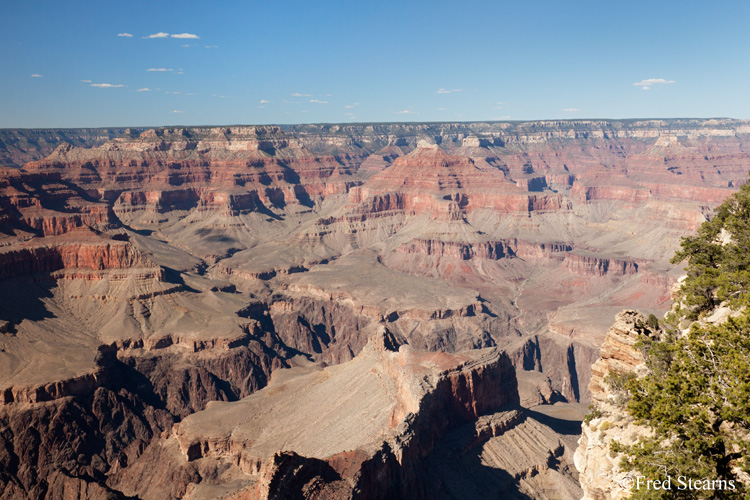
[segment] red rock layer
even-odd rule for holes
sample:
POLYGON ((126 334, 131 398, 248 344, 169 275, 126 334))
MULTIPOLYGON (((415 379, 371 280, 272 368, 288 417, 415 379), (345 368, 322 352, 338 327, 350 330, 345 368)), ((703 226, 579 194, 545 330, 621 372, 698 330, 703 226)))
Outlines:
POLYGON ((39 273, 48 273, 64 269, 106 270, 113 269, 129 269, 139 267, 154 266, 142 258, 140 254, 127 242, 107 241, 82 243, 68 242, 59 244, 51 241, 39 240, 37 245, 0 249, 0 279, 6 279, 15 276, 39 273))
MULTIPOLYGON (((464 213, 481 208, 491 209, 503 213, 538 211, 550 211, 570 208, 563 196, 558 194, 528 194, 528 182, 521 187, 506 179, 503 171, 495 168, 479 169, 471 158, 451 155, 434 146, 420 147, 408 155, 396 159, 392 166, 373 176, 364 185, 350 189, 349 202, 358 206, 357 210, 367 214, 391 211, 404 211, 411 214, 430 212, 433 218, 456 220, 464 213)), ((541 187, 541 183, 532 181, 532 187, 541 187)))
POLYGON ((103 369, 99 369, 94 372, 89 374, 85 374, 71 379, 63 380, 35 387, 10 387, 0 392, 0 404, 21 403, 36 403, 44 401, 50 401, 70 396, 83 395, 91 393, 104 382, 106 375, 103 369))
POLYGON ((258 202, 275 205, 308 203, 311 198, 343 193, 358 181, 351 176, 364 157, 348 155, 313 155, 296 140, 286 136, 278 127, 232 127, 208 129, 160 129, 147 131, 139 136, 114 139, 101 147, 91 150, 60 146, 47 159, 28 163, 25 167, 29 171, 59 172, 62 177, 84 188, 93 198, 116 201, 121 210, 144 208, 154 211, 192 208, 197 205, 209 206, 213 199, 236 195, 240 208, 219 204, 223 210, 255 210, 258 202))
POLYGON ((571 186, 570 199, 577 202, 616 201, 638 204, 656 200, 687 200, 713 204, 722 201, 746 176, 749 157, 744 151, 740 134, 748 132, 742 123, 654 122, 621 124, 617 122, 533 122, 512 126, 500 123, 495 126, 464 125, 485 131, 467 136, 450 132, 456 125, 441 128, 446 151, 434 146, 414 147, 420 131, 429 132, 427 124, 404 128, 405 135, 393 136, 393 127, 331 127, 323 136, 304 128, 289 133, 277 127, 235 127, 158 129, 120 137, 92 150, 62 145, 45 160, 28 163, 27 170, 59 173, 63 179, 83 187, 91 197, 115 203, 119 212, 144 209, 158 212, 193 208, 224 211, 228 215, 261 209, 260 205, 308 204, 315 199, 350 192, 350 203, 361 204, 360 211, 371 214, 398 210, 410 213, 430 213, 436 218, 454 220, 473 210, 486 207, 504 213, 565 210, 571 207, 565 191, 571 186), (358 170, 369 179, 362 188, 358 170), (450 146, 462 140, 461 147, 450 146), (562 190, 554 194, 549 188, 562 190))
POLYGON ((514 239, 470 243, 458 241, 448 241, 418 238, 399 246, 395 251, 404 254, 420 254, 437 257, 446 257, 467 260, 478 258, 495 260, 514 257, 531 258, 548 258, 556 256, 562 259, 565 252, 572 251, 572 246, 565 243, 537 243, 514 239))
POLYGON ((595 276, 602 276, 609 274, 620 276, 636 274, 640 265, 636 261, 629 260, 609 259, 600 257, 583 255, 572 253, 566 255, 564 262, 567 268, 574 273, 595 276))
POLYGON ((10 233, 16 230, 28 231, 44 236, 61 235, 83 226, 97 227, 112 224, 112 210, 105 204, 86 199, 76 188, 62 181, 58 173, 28 173, 12 169, 0 169, 0 230, 10 233))
POLYGON ((495 260, 519 256, 526 259, 541 258, 555 258, 562 262, 567 269, 573 273, 591 276, 603 276, 607 274, 617 276, 632 275, 638 273, 640 264, 636 261, 584 255, 572 252, 573 246, 569 244, 559 243, 533 243, 515 239, 507 240, 467 243, 456 241, 446 241, 430 239, 415 239, 407 243, 399 246, 395 251, 406 255, 415 254, 420 254, 433 257, 467 260, 477 258, 495 260))

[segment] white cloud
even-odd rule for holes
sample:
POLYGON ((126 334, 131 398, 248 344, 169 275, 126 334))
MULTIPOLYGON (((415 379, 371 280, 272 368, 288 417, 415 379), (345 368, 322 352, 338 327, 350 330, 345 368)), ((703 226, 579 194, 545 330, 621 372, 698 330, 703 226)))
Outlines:
POLYGON ((461 92, 464 90, 462 89, 450 89, 440 88, 440 89, 435 92, 435 93, 440 94, 447 94, 461 92))
POLYGON ((673 80, 668 80, 660 78, 656 79, 645 79, 639 82, 633 83, 634 86, 640 86, 644 90, 649 90, 653 85, 666 84, 673 84, 677 82, 673 80))
POLYGON ((118 33, 117 36, 120 37, 133 37, 133 35, 129 33, 125 32, 121 33, 118 33))
POLYGON ((100 83, 93 83, 89 86, 103 88, 114 88, 125 87, 125 85, 121 84, 100 83))
POLYGON ((395 112, 395 114, 416 114, 416 112, 411 109, 408 109, 404 110, 395 112))
POLYGON ((579 109, 575 108, 565 108, 561 110, 564 112, 579 112, 579 109))
POLYGON ((170 72, 174 70, 171 68, 150 68, 145 71, 150 72, 170 72))
POLYGON ((142 88, 140 89, 135 90, 138 92, 144 92, 151 91, 151 89, 149 88, 142 88))
POLYGON ((219 48, 219 46, 217 45, 205 45, 204 47, 209 49, 214 48, 219 48))
POLYGON ((325 101, 316 99, 312 99, 308 101, 311 103, 327 104, 328 102, 329 101, 325 101))
POLYGON ((259 103, 262 104, 267 104, 272 102, 268 100, 263 99, 265 100, 260 100, 259 103))
POLYGON ((359 104, 358 102, 352 103, 354 104, 344 106, 345 108, 350 109, 354 108, 360 105, 359 104))
POLYGON ((291 96, 296 97, 310 97, 311 95, 309 94, 305 94, 297 92, 293 93, 292 92, 291 96))
POLYGON ((172 113, 183 113, 183 111, 179 110, 173 110, 172 113))
POLYGON ((181 46, 182 48, 186 48, 192 46, 189 44, 182 44, 181 46))
POLYGON ((185 39, 197 39, 200 37, 196 35, 189 33, 182 33, 180 34, 172 34, 171 36, 172 38, 185 39))
POLYGON ((90 80, 81 80, 81 82, 86 83, 92 83, 92 81, 90 80))
POLYGON ((30 77, 35 78, 40 78, 44 76, 40 74, 39 74, 31 74, 30 77))
POLYGON ((160 32, 159 33, 151 34, 141 38, 147 39, 162 38, 168 38, 170 33, 160 32))
POLYGON ((444 111, 448 109, 444 107, 440 107, 436 109, 439 111, 444 111))
POLYGON ((281 100, 281 103, 288 104, 298 104, 301 102, 299 101, 291 101, 287 100, 283 99, 285 100, 281 100))

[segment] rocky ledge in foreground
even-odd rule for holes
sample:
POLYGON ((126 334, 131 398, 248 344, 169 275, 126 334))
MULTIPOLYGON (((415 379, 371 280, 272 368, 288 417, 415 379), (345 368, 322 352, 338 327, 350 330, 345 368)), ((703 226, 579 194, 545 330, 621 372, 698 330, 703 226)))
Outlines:
POLYGON ((621 486, 625 483, 628 471, 622 470, 619 463, 621 456, 611 453, 610 446, 613 439, 630 445, 649 430, 633 423, 633 419, 618 407, 613 400, 615 396, 607 380, 610 373, 620 375, 634 372, 644 361, 642 353, 634 347, 644 329, 647 318, 636 310, 624 310, 616 316, 615 322, 608 332, 599 357, 592 367, 592 376, 589 387, 596 410, 589 416, 593 417, 582 426, 582 435, 575 453, 575 464, 579 471, 581 486, 586 500, 601 499, 620 499, 630 497, 630 492, 621 486))
MULTIPOLYGON (((451 484, 429 471, 432 452, 451 453, 460 459, 468 450, 526 422, 528 416, 518 406, 518 392, 514 369, 507 354, 495 348, 469 351, 456 354, 416 351, 381 327, 357 358, 340 365, 325 367, 313 366, 276 372, 268 387, 238 402, 209 404, 206 410, 193 414, 174 427, 170 435, 152 444, 117 480, 126 494, 146 498, 327 498, 432 498, 439 494, 451 498, 451 484), (465 437, 450 430, 458 425, 468 425, 471 429, 465 437), (492 415, 499 408, 516 409, 492 415)), ((564 455, 564 447, 555 436, 553 442, 540 444, 544 451, 530 450, 527 467, 511 478, 506 487, 517 490, 516 480, 537 474, 553 458, 564 455)))

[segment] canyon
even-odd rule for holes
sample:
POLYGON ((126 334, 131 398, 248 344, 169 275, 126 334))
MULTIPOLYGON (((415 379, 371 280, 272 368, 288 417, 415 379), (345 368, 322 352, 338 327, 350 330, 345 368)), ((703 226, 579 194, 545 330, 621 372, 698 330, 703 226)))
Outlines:
POLYGON ((581 498, 573 458, 585 406, 601 392, 601 366, 594 365, 616 314, 627 307, 661 316, 671 305, 670 289, 683 270, 669 262, 682 237, 693 232, 722 201, 746 181, 750 164, 750 122, 727 119, 572 121, 253 126, 45 131, 2 131, 0 149, 0 493, 0 498, 497 498, 581 498))

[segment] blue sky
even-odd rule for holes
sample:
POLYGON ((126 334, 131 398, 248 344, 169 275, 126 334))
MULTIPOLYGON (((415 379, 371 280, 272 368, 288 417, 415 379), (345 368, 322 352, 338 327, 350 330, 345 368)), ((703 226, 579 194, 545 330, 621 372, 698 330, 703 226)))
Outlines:
POLYGON ((750 2, 634 1, 429 1, 226 1, 23 1, 0 3, 0 43, 3 55, 0 76, 0 127, 76 127, 392 121, 517 120, 568 118, 717 117, 750 118, 750 2))

